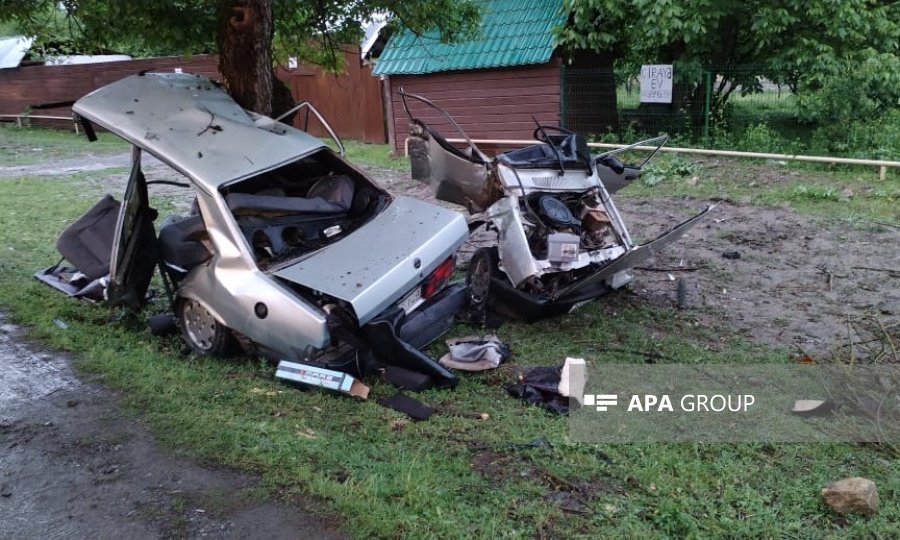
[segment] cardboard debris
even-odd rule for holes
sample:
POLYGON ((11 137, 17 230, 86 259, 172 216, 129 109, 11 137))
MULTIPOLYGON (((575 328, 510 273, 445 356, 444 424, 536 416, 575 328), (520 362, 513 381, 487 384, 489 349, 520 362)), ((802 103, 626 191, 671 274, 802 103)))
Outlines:
POLYGON ((559 390, 560 395, 575 399, 581 405, 584 393, 585 380, 586 376, 586 368, 585 359, 579 358, 567 357, 561 371, 559 390))
POLYGON ((341 372, 305 364, 285 361, 279 361, 275 377, 315 387, 319 387, 353 396, 365 400, 368 396, 370 389, 351 375, 341 372))

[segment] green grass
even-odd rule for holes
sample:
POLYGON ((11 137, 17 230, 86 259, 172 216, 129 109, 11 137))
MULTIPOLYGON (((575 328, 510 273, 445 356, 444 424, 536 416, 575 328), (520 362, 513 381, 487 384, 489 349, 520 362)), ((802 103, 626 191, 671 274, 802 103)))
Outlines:
POLYGON ((129 145, 121 139, 107 132, 99 132, 97 141, 90 142, 84 134, 75 134, 74 131, 35 127, 18 128, 13 124, 0 124, 0 164, 8 166, 13 165, 26 165, 39 163, 48 159, 60 159, 81 157, 87 155, 98 155, 122 153, 129 151, 129 145))
MULTIPOLYGON (((410 167, 408 159, 402 156, 396 157, 391 154, 391 146, 383 144, 370 144, 352 140, 343 140, 346 152, 346 158, 353 163, 357 163, 399 171, 409 171, 410 167)), ((328 141, 330 146, 337 148, 334 144, 328 141)))
POLYGON ((870 220, 900 223, 900 173, 892 170, 882 182, 874 168, 862 167, 835 171, 821 165, 801 164, 774 164, 757 160, 701 158, 687 158, 668 154, 657 156, 649 166, 647 173, 620 193, 620 197, 643 197, 660 195, 726 199, 741 203, 768 206, 787 206, 803 213, 843 220, 870 220))
MULTIPOLYGON (((373 379, 371 400, 363 402, 318 391, 303 391, 274 381, 272 364, 249 358, 221 361, 182 355, 179 338, 152 338, 143 319, 66 298, 33 279, 33 272, 57 261, 54 243, 59 232, 99 198, 102 186, 79 177, 0 179, 0 306, 29 328, 29 337, 75 354, 77 368, 98 375, 104 384, 121 392, 124 405, 145 421, 161 442, 204 461, 258 473, 270 493, 313 495, 343 519, 348 532, 357 537, 653 537, 893 537, 899 517, 900 466, 872 448, 843 444, 660 444, 587 445, 569 441, 567 419, 522 404, 505 394, 502 385, 513 381, 519 366, 560 364, 566 356, 584 356, 591 365, 644 361, 620 350, 654 352, 682 363, 786 362, 792 351, 755 346, 729 337, 729 328, 701 326, 688 312, 646 306, 627 294, 618 294, 564 317, 531 325, 505 324, 498 334, 514 348, 511 363, 486 374, 464 375, 457 390, 430 390, 416 396, 430 405, 457 411, 490 413, 487 421, 441 414, 418 424, 376 404, 374 398, 392 395, 396 390, 373 379), (883 507, 874 518, 836 517, 823 506, 818 490, 833 479, 860 474, 878 482, 883 507), (567 513, 555 501, 573 488, 584 505, 578 513, 567 513), (514 446, 545 436, 553 446, 523 449, 514 446), (66 331, 53 324, 55 318, 67 322, 66 331)), ((785 186, 749 186, 750 178, 722 173, 689 186, 683 178, 666 179, 653 188, 636 184, 629 196, 652 194, 743 197, 774 204, 779 200, 815 212, 836 213, 837 202, 811 188, 801 194, 795 187, 824 185, 825 178, 803 176, 785 186)), ((858 215, 885 217, 878 196, 859 200, 858 215)), ((359 155, 383 156, 378 146, 358 146, 359 155)), ((453 334, 471 333, 471 328, 458 327, 453 334)), ((742 173, 751 176, 760 170, 744 168, 742 173)))

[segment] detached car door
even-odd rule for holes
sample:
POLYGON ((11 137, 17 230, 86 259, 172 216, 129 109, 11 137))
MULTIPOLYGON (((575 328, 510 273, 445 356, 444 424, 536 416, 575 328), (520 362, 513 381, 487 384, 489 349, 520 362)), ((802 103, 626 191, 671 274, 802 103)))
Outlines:
POLYGON ((141 170, 141 152, 136 146, 133 150, 133 162, 132 169, 121 207, 118 215, 110 262, 110 279, 107 289, 107 301, 112 305, 123 305, 138 312, 146 302, 146 294, 158 261, 158 246, 153 222, 158 213, 149 206, 148 194, 146 180, 141 170))

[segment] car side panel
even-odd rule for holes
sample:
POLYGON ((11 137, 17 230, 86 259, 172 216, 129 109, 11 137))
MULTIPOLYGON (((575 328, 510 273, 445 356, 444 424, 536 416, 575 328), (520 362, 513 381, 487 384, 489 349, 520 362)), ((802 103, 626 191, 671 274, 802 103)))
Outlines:
POLYGON ((305 301, 292 291, 258 269, 236 242, 243 242, 243 237, 232 222, 223 215, 227 210, 220 198, 216 199, 200 194, 198 200, 210 240, 214 247, 214 255, 210 261, 193 269, 181 283, 177 294, 200 302, 224 325, 277 352, 287 359, 302 359, 310 353, 312 348, 322 348, 330 345, 330 335, 326 325, 325 314, 316 306, 305 301), (266 305, 267 316, 260 318, 255 312, 255 305, 260 302, 266 305))

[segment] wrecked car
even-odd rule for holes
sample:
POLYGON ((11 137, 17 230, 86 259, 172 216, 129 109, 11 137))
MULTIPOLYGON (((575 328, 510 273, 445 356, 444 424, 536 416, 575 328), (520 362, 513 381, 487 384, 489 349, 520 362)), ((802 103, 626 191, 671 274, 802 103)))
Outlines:
POLYGON ((157 269, 185 341, 197 354, 225 356, 237 346, 292 364, 285 372, 300 366, 328 368, 324 371, 301 369, 306 377, 323 381, 337 372, 363 374, 385 366, 396 366, 431 376, 437 385, 454 386, 457 377, 419 350, 445 332, 469 294, 464 283, 450 283, 456 252, 469 233, 462 214, 413 198, 392 195, 343 157, 343 146, 331 131, 340 153, 306 132, 243 109, 215 83, 197 75, 146 73, 125 78, 82 97, 72 108, 92 140, 96 124, 133 144, 131 173, 121 204, 108 195, 62 234, 57 245, 65 261, 37 273, 36 278, 72 296, 92 298, 138 311, 146 305, 150 283, 157 269), (196 196, 190 214, 162 219, 158 231, 147 191, 155 184, 180 184, 196 196), (185 183, 147 178, 141 162, 148 153, 187 178, 185 183))
POLYGON ((480 150, 447 112, 422 96, 400 92, 410 122, 408 148, 413 179, 430 185, 438 199, 467 207, 471 230, 483 226, 497 235, 493 243, 475 250, 467 272, 472 308, 485 307, 509 318, 529 321, 564 313, 632 281, 631 269, 681 237, 709 211, 710 207, 642 246, 634 242, 611 196, 634 180, 667 138, 659 137, 593 156, 584 137, 569 130, 537 123, 533 134, 536 144, 501 153, 491 159, 480 150), (458 148, 411 112, 409 100, 419 104, 420 110, 434 109, 460 133, 466 147, 458 148), (635 164, 623 163, 618 157, 622 152, 649 144, 656 146, 642 162, 635 164))

